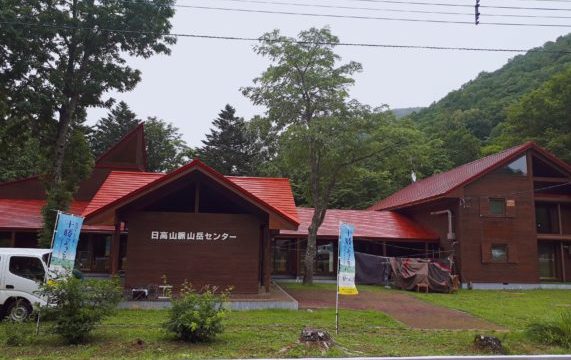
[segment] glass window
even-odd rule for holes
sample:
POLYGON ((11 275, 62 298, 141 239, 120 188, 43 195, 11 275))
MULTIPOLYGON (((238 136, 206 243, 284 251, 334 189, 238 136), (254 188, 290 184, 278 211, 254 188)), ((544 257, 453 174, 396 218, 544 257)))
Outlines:
POLYGON ((500 263, 504 263, 507 262, 507 245, 503 244, 493 244, 491 248, 491 258, 492 262, 500 263))
POLYGON ((540 204, 536 204, 536 218, 537 232, 543 234, 555 234, 559 233, 559 227, 558 210, 555 204, 540 204))
POLYGON ((501 198, 492 198, 489 200, 490 212, 491 214, 501 216, 505 215, 505 210, 506 204, 505 199, 501 198))
POLYGON ((538 248, 539 264, 539 273, 541 279, 552 279, 556 278, 555 261, 555 249, 553 243, 540 243, 538 248))
POLYGON ((291 240, 281 239, 276 239, 273 243, 273 274, 287 274, 291 272, 292 263, 295 256, 295 242, 291 240))
POLYGON ((527 160, 525 155, 521 157, 502 168, 500 171, 503 174, 515 175, 526 176, 527 174, 527 160))
POLYGON ((315 272, 318 274, 328 275, 331 274, 335 274, 336 247, 336 243, 332 241, 327 242, 318 242, 317 244, 316 267, 315 272))
POLYGON ((0 247, 10 247, 11 245, 11 233, 9 232, 0 232, 0 247))
POLYGON ((21 277, 40 282, 44 280, 45 271, 42 262, 39 258, 33 257, 18 256, 14 256, 10 258, 9 271, 13 274, 21 277))

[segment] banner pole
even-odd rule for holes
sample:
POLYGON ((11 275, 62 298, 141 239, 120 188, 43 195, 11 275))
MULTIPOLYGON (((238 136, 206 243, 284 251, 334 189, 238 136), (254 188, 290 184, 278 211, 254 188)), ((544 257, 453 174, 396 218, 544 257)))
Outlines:
MULTIPOLYGON (((57 212, 55 221, 54 226, 54 230, 52 234, 52 237, 50 247, 51 250, 48 256, 47 267, 46 272, 44 276, 44 284, 46 284, 48 279, 49 273, 49 266, 50 266, 53 249, 53 246, 55 235, 57 231, 57 227, 61 211, 58 210, 57 212)), ((36 336, 40 335, 39 334, 40 320, 40 314, 39 310, 37 315, 36 332, 36 336)), ((49 303, 49 297, 46 302, 46 307, 49 303)))

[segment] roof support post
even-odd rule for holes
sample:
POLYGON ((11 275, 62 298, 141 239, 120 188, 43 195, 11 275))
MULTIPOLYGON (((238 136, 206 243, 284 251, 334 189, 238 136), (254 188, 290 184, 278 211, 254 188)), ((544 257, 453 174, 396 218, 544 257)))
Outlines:
POLYGON ((201 183, 197 182, 195 188, 195 198, 194 209, 194 213, 198 213, 199 212, 200 202, 200 184, 201 183))
POLYGON ((430 213, 430 215, 438 215, 447 214, 448 218, 448 228, 447 239, 451 241, 453 241, 456 239, 456 235, 453 230, 452 214, 451 210, 444 210, 440 211, 435 211, 430 213))
POLYGON ((121 223, 119 219, 115 219, 115 226, 114 231, 112 236, 110 256, 111 260, 111 275, 116 275, 119 270, 119 257, 120 237, 121 223))
POLYGON ((566 267, 565 260, 565 255, 564 250, 563 241, 560 241, 560 250, 561 262, 561 266, 562 272, 561 270, 562 278, 562 282, 566 282, 566 270, 565 265, 566 267))
POLYGON ((301 275, 300 274, 299 267, 300 261, 300 253, 299 240, 297 237, 290 241, 294 241, 294 247, 295 251, 294 258, 294 265, 293 272, 296 278, 301 275))
POLYGON ((93 267, 94 263, 93 258, 94 260, 94 237, 93 233, 88 233, 87 244, 88 260, 88 264, 82 264, 83 267, 88 267, 89 271, 93 271, 93 267))
POLYGON ((262 261, 263 263, 263 286, 266 292, 270 292, 271 274, 271 269, 270 265, 271 261, 270 248, 270 241, 271 243, 269 228, 267 224, 261 227, 262 235, 263 257, 262 261))
POLYGON ((16 245, 16 232, 14 231, 11 232, 10 247, 15 247, 16 245))

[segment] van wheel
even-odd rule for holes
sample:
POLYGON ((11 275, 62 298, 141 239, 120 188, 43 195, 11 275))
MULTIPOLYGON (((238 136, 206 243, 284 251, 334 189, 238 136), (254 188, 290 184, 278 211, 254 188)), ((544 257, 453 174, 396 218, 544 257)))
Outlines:
POLYGON ((6 318, 12 321, 17 322, 21 322, 25 321, 29 319, 32 313, 32 307, 30 303, 26 300, 20 298, 13 301, 9 304, 6 310, 6 318))

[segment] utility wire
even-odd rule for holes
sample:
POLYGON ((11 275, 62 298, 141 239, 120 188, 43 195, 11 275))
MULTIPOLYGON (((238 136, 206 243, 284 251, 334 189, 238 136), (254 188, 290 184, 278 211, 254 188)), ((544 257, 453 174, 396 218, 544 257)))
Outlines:
MULTIPOLYGON (((418 10, 397 9, 391 8, 382 8, 360 7, 337 5, 312 4, 285 2, 261 0, 218 0, 221 1, 243 3, 247 3, 291 6, 302 7, 325 8, 335 9, 358 10, 374 11, 378 12, 383 11, 391 12, 410 13, 430 14, 451 15, 462 15, 473 16, 474 12, 464 12, 442 11, 418 10)), ((178 5, 177 3, 176 7, 186 8, 191 5, 178 5)))
MULTIPOLYGON (((361 10, 377 12, 386 12, 409 13, 427 14, 448 15, 474 16, 474 12, 439 11, 406 9, 384 8, 358 7, 352 6, 332 5, 299 3, 259 0, 218 0, 221 1, 243 3, 263 4, 302 7, 335 9, 356 10, 361 10)), ((531 15, 507 14, 490 14, 486 13, 482 16, 493 17, 504 17, 527 18, 542 18, 565 19, 571 19, 571 16, 543 15, 531 15)), ((180 5, 178 4, 174 7, 189 8, 191 5, 180 5)))
MULTIPOLYGON (((402 0, 344 0, 347 1, 357 2, 378 3, 407 4, 412 5, 431 6, 454 7, 462 7, 474 9, 474 5, 462 4, 441 3, 427 2, 408 1, 402 0)), ((485 5, 480 5, 481 8, 507 9, 528 10, 556 11, 571 11, 571 8, 555 8, 533 7, 507 6, 485 5)))
MULTIPOLYGON (((353 43, 349 42, 331 43, 324 42, 322 43, 310 43, 317 45, 327 45, 349 47, 385 48, 404 49, 417 49, 421 50, 450 51, 487 52, 522 53, 532 52, 562 54, 571 54, 571 50, 556 50, 534 49, 492 48, 458 47, 423 45, 380 44, 378 43, 353 43)), ((68 30, 85 30, 122 33, 131 34, 144 34, 164 36, 170 36, 182 38, 196 38, 201 39, 224 40, 254 42, 259 42, 263 38, 232 36, 225 36, 202 34, 178 33, 158 34, 154 32, 144 31, 83 27, 75 27, 71 26, 29 23, 14 21, 0 21, 0 24, 7 25, 53 28, 68 30)), ((310 44, 307 42, 293 40, 292 42, 298 44, 310 44)), ((273 42, 283 42, 278 39, 273 42)))
MULTIPOLYGON (((203 6, 188 5, 184 5, 184 7, 197 9, 208 10, 234 12, 270 14, 301 16, 315 17, 336 18, 349 19, 372 20, 394 21, 409 22, 416 22, 439 23, 453 24, 474 25, 473 21, 440 20, 434 19, 421 19, 403 18, 381 17, 368 16, 348 15, 310 13, 285 11, 250 9, 203 6)), ((542 27, 562 27, 566 28, 571 27, 571 24, 542 24, 520 23, 488 22, 483 22, 480 24, 499 26, 519 26, 542 27)))
POLYGON ((566 3, 570 4, 571 2, 571 0, 510 0, 513 1, 526 1, 531 2, 529 1, 546 2, 553 2, 562 3, 566 3))

